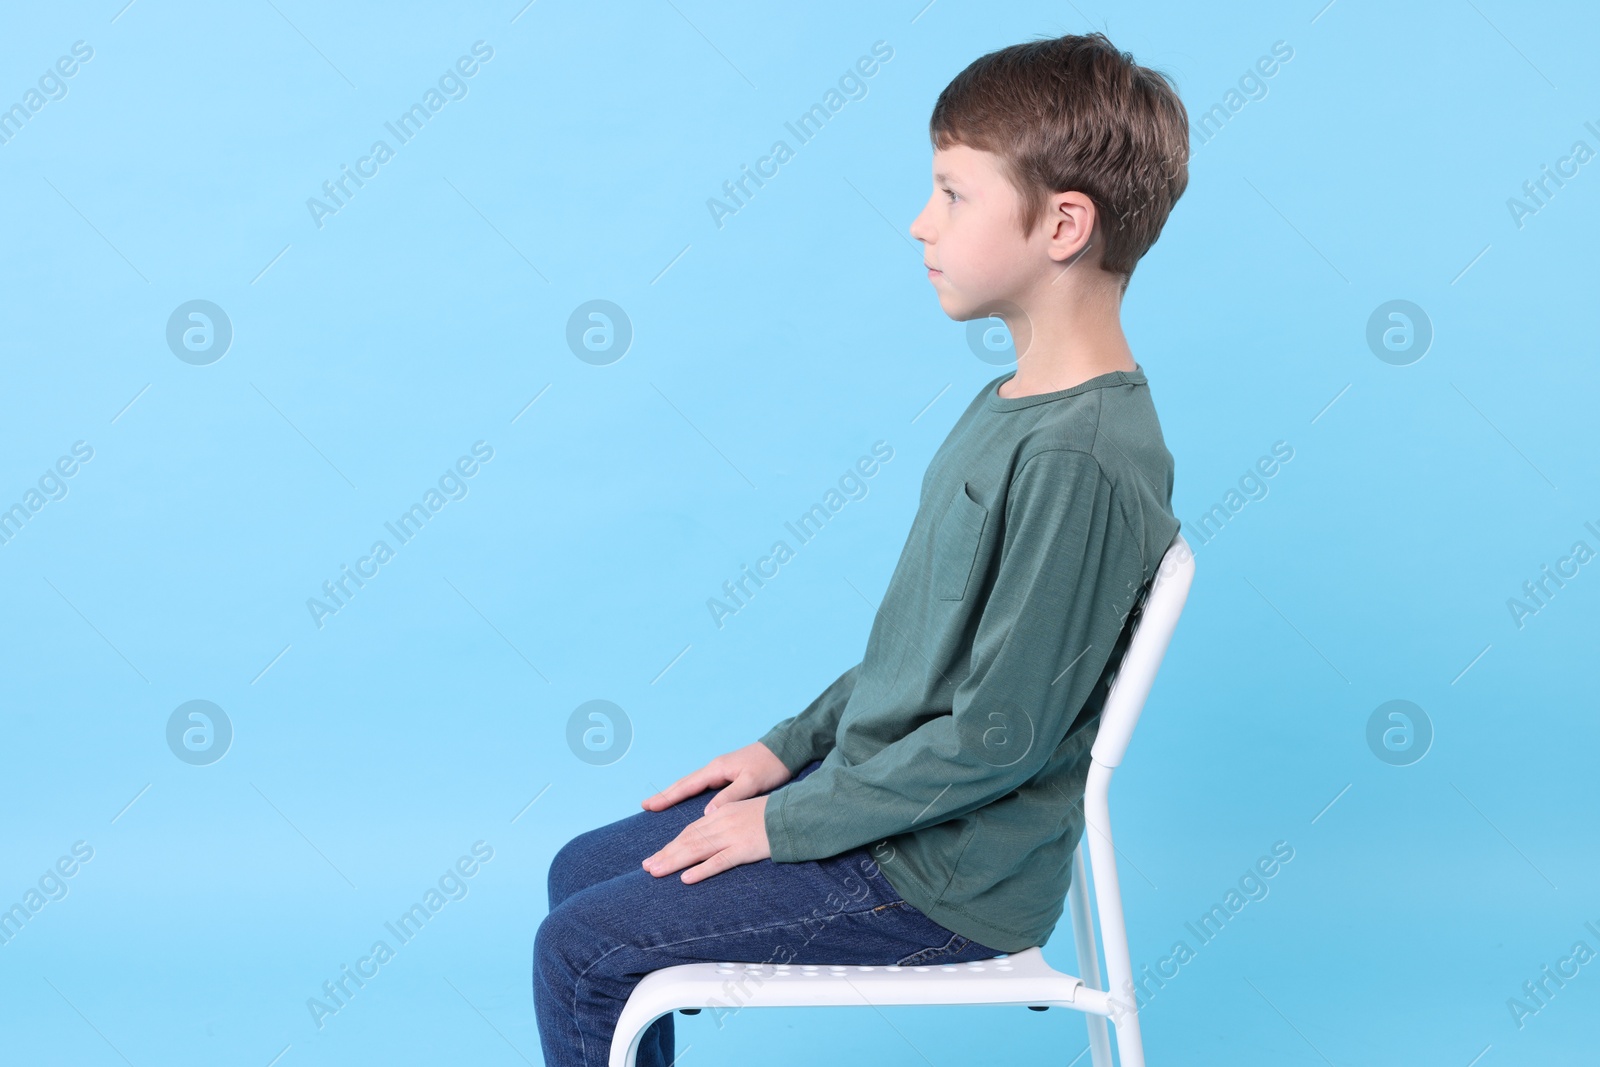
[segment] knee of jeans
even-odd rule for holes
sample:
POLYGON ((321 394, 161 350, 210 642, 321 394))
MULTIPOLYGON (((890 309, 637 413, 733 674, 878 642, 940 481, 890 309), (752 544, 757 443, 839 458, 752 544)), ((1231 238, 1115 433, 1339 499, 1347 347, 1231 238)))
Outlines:
POLYGON ((534 951, 536 966, 546 967, 551 964, 561 963, 576 955, 593 938, 585 938, 582 921, 572 904, 553 907, 540 923, 535 934, 534 951))
POLYGON ((570 975, 572 970, 568 956, 571 940, 564 935, 559 911, 554 910, 541 923, 536 931, 533 952, 533 974, 535 986, 560 987, 570 975))
POLYGON ((598 980, 609 975, 604 963, 619 950, 628 948, 632 942, 621 940, 612 932, 601 928, 592 903, 571 902, 551 910, 536 930, 533 952, 534 981, 552 987, 567 986, 583 974, 598 980))
POLYGON ((586 887, 588 883, 584 876, 584 864, 583 859, 587 846, 588 831, 575 837, 561 847, 551 861, 547 877, 548 907, 553 912, 565 900, 574 893, 586 887))

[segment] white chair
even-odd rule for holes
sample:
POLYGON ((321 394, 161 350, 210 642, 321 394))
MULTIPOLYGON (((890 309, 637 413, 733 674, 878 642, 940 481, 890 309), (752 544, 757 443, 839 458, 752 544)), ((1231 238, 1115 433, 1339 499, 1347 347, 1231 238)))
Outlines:
POLYGON ((1033 1008, 1064 1007, 1086 1013, 1093 1067, 1112 1067, 1107 1017, 1114 1023, 1122 1067, 1144 1067, 1145 1063, 1109 814, 1108 793, 1111 774, 1121 762, 1188 595, 1194 572, 1193 552, 1180 533, 1172 540, 1133 620, 1133 632, 1104 704, 1084 792, 1085 831, 1073 858, 1068 903, 1082 978, 1058 972, 1047 964, 1039 947, 971 963, 921 966, 800 965, 727 962, 678 965, 652 972, 637 984, 618 1020, 609 1057, 610 1067, 634 1067, 641 1035, 657 1018, 676 1009, 695 1015, 704 1007, 898 1006, 903 1005, 1013 1005, 1033 1008), (1118 996, 1103 989, 1085 870, 1084 844, 1087 844, 1110 985, 1118 996))

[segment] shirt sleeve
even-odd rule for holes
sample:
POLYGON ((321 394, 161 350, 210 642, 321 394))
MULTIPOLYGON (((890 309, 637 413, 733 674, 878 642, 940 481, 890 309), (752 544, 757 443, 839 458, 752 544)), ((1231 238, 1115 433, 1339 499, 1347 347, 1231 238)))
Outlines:
POLYGON ((854 766, 836 752, 807 777, 770 793, 764 816, 773 861, 788 862, 825 858, 889 836, 956 818, 1006 795, 1040 771, 1066 736, 1099 679, 1144 580, 1142 550, 1113 497, 1113 485, 1092 454, 1072 450, 1046 450, 1031 457, 1015 472, 1006 494, 998 571, 974 632, 969 671, 954 682, 951 711, 930 719, 854 766))
POLYGON ((824 758, 835 747, 837 726, 855 685, 861 664, 859 663, 845 672, 829 686, 802 712, 778 723, 758 739, 780 759, 792 774, 796 774, 812 761, 824 758))

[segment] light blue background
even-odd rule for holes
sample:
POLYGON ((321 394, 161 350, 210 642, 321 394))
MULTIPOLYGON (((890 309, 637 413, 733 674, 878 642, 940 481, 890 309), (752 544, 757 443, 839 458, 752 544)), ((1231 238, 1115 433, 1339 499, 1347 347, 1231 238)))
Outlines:
MULTIPOLYGON (((1 905, 10 905, 80 839, 95 855, 0 952, 0 1059, 37 1064, 539 1063, 528 970, 550 859, 561 844, 796 711, 857 658, 913 514, 922 469, 967 400, 996 374, 938 308, 906 229, 930 192, 927 116, 941 87, 981 52, 1038 36, 1095 29, 1175 79, 1195 122, 1278 40, 1295 54, 1192 160, 1189 188, 1129 288, 1123 316, 1177 462, 1175 509, 1199 555, 1192 598, 1113 794, 1135 964, 1153 963, 1278 840, 1295 858, 1147 1004, 1143 1019, 1151 1064, 1550 1064, 1594 1056, 1600 964, 1591 963, 1519 1030, 1505 1002, 1600 925, 1594 668, 1600 565, 1590 564, 1519 630, 1506 602, 1600 523, 1594 432, 1598 162, 1589 164, 1519 228, 1506 202, 1600 123, 1593 11, 1575 3, 1283 4, 804 4, 388 4, 341 10, 296 0, 213 5, 110 1, 11 8, 0 36, 0 106, 16 101, 79 39, 95 54, 0 150, 5 216, 0 506, 12 504, 79 439, 95 454, 1 551, 1 905), (321 630, 304 604, 480 439, 495 458, 321 630), (320 1032, 305 1005, 478 840, 495 858, 320 1032), (721 630, 705 604, 880 439, 895 458, 721 630), (320 230, 305 205, 479 39, 494 58, 320 230), (814 140, 719 230, 705 206, 880 39, 895 53, 814 140), (1420 763, 1387 766, 1366 745, 1367 717, 1390 698, 1417 702, 1437 733, 1420 763), (193 698, 225 708, 236 734, 221 762, 190 767, 166 747, 167 716, 193 698), (217 302, 236 332, 224 359, 194 367, 166 348, 167 316, 191 298, 217 302), (1436 332, 1424 359, 1395 367, 1366 347, 1367 317, 1391 298, 1421 304, 1436 332), (592 298, 617 302, 636 332, 624 359, 595 367, 567 348, 567 317, 592 298), (567 748, 567 717, 591 698, 617 702, 635 733, 622 760, 592 767, 567 748), (1278 440, 1295 455, 1210 543, 1199 546, 1198 519, 1278 440)), ((695 1063, 815 1063, 880 1063, 1069 1062, 1084 1046, 1082 1018, 1060 1010, 742 1012, 719 1032, 708 1014, 679 1021, 695 1063)), ((1061 925, 1045 955, 1074 971, 1070 925, 1061 925)))

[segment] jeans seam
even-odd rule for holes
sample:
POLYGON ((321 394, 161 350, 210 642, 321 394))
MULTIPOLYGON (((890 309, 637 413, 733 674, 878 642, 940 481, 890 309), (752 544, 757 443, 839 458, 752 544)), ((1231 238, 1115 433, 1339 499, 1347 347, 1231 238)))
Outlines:
POLYGON ((572 1018, 574 1028, 578 1033, 580 1044, 580 1054, 586 1066, 591 1062, 587 1052, 587 1041, 583 1030, 578 1006, 580 998, 582 980, 589 972, 616 951, 630 947, 624 943, 609 949, 593 961, 575 976, 573 984, 572 1018))
MULTIPOLYGON (((574 1027, 578 1032, 580 1040, 580 1051, 587 1065, 589 1061, 584 1034, 580 1022, 578 1007, 581 984, 587 974, 616 951, 630 948, 645 952, 674 947, 702 940, 725 936, 732 931, 723 931, 713 934, 699 935, 674 941, 651 945, 635 945, 624 943, 609 949, 586 966, 574 978, 573 987, 574 991, 572 1015, 574 1027)), ((810 917, 805 919, 771 924, 766 926, 740 928, 737 932, 746 935, 769 930, 803 925, 810 917)), ((877 909, 862 909, 852 912, 839 911, 839 915, 857 915, 868 914, 877 909)))
POLYGON ((915 966, 938 959, 940 956, 952 953, 959 953, 973 943, 971 940, 953 932, 951 937, 943 946, 930 946, 916 951, 901 959, 896 966, 915 966), (935 953, 924 961, 917 958, 925 953, 935 953))
MULTIPOLYGON (((575 975, 573 985, 574 992, 572 1014, 574 1026, 579 1032, 580 1048, 585 1063, 589 1062, 584 1034, 580 1025, 578 1006, 581 983, 589 972, 615 952, 629 947, 644 952, 676 947, 697 941, 727 936, 731 932, 747 935, 777 929, 802 926, 814 917, 808 915, 798 920, 774 923, 764 926, 743 927, 735 931, 724 930, 712 934, 698 935, 674 941, 655 944, 618 944, 592 961, 575 975)), ((863 907, 853 911, 838 911, 837 916, 870 915, 889 904, 875 907, 863 907)), ((890 903, 897 906, 906 904, 904 900, 890 903)))
MULTIPOLYGON (((725 930, 717 933, 701 935, 658 944, 633 946, 648 950, 656 950, 684 945, 697 941, 726 936, 732 931, 725 930)), ((808 915, 797 920, 773 923, 766 926, 743 927, 738 929, 737 933, 747 935, 787 927, 801 926, 815 917, 808 915)), ((877 909, 864 907, 853 911, 839 911, 835 915, 842 916, 848 915, 853 916, 869 914, 877 909)))

